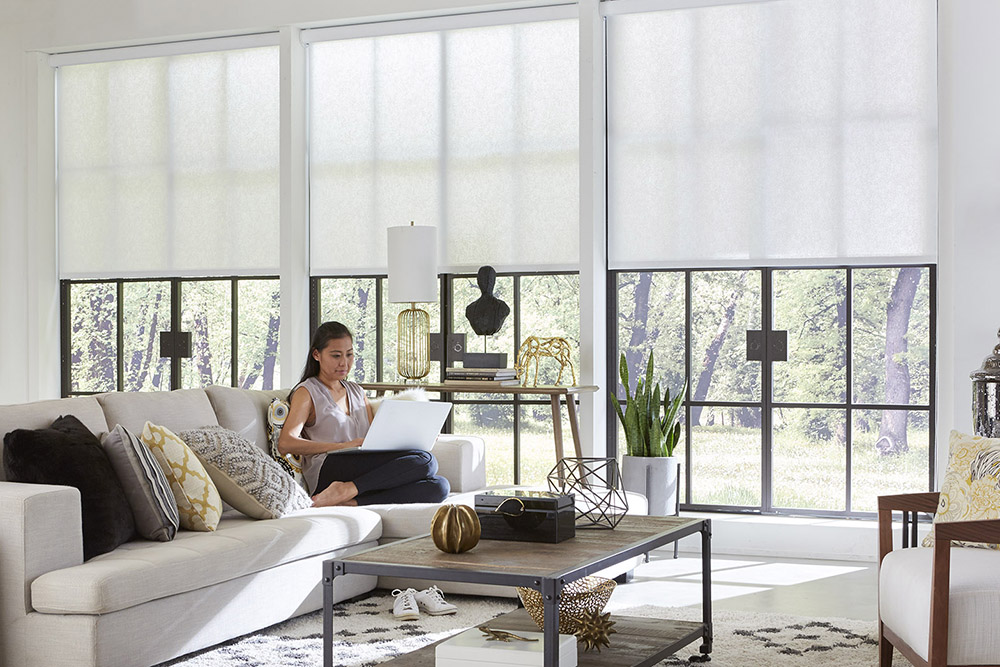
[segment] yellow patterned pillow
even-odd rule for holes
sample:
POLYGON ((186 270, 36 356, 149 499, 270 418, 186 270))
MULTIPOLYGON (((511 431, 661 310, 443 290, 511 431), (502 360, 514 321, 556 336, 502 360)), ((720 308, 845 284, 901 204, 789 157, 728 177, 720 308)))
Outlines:
MULTIPOLYGON (((934 519, 934 523, 943 522, 1000 519, 1000 439, 967 435, 953 430, 950 435, 949 450, 949 463, 943 481, 937 510, 934 519)), ((1000 549, 1000 545, 974 542, 952 541, 954 546, 1000 549)), ((934 545, 934 529, 924 538, 923 545, 929 547, 934 545)))
POLYGON ((177 436, 166 428, 146 422, 141 437, 142 442, 150 449, 168 479, 179 510, 181 528, 196 531, 215 531, 220 519, 222 503, 217 488, 194 452, 177 436))

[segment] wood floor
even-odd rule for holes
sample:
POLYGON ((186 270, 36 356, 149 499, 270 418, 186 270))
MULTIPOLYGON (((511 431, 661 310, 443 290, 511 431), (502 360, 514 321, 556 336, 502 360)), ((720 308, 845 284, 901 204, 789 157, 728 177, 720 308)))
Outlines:
MULTIPOLYGON (((874 621, 877 616, 877 589, 876 564, 867 562, 764 558, 720 555, 712 559, 714 609, 780 613, 813 617, 835 617, 874 621)), ((666 606, 701 606, 700 565, 700 555, 682 553, 675 561, 672 548, 653 552, 649 562, 636 568, 634 578, 630 583, 618 586, 610 604, 620 608, 651 604, 666 606)))

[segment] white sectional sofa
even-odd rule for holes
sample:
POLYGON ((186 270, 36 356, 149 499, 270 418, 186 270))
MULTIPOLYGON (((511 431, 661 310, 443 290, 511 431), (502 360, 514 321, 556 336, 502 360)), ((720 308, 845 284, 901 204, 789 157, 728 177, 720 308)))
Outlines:
MULTIPOLYGON (((436 504, 345 508, 311 508, 274 520, 252 520, 232 510, 225 513, 215 533, 180 531, 172 542, 132 541, 84 563, 83 558, 79 491, 70 487, 13 483, 3 480, 0 467, 0 667, 65 667, 152 665, 320 608, 322 560, 376 546, 379 542, 427 532, 436 504)), ((215 424, 236 431, 266 450, 266 409, 273 397, 287 397, 287 391, 248 391, 224 387, 167 392, 113 393, 0 407, 0 436, 17 428, 46 428, 59 416, 73 414, 97 435, 119 424, 139 433, 147 420, 177 431, 215 424)), ((472 504, 474 492, 485 486, 484 443, 478 438, 443 435, 433 451, 456 496, 448 501, 472 504)), ((338 601, 367 592, 377 585, 375 577, 350 575, 336 579, 335 596, 338 601)))

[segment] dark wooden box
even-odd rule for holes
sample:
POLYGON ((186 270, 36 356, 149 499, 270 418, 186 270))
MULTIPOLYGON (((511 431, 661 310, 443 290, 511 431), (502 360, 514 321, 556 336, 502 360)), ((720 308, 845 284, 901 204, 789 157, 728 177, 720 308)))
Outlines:
POLYGON ((575 511, 573 494, 566 495, 542 491, 507 490, 477 494, 475 498, 475 508, 482 527, 481 538, 485 539, 557 543, 575 536, 575 511))

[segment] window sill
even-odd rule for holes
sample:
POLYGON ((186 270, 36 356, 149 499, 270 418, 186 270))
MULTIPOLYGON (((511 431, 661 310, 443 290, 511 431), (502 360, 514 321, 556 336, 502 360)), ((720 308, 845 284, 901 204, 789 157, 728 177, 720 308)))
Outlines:
MULTIPOLYGON (((719 554, 783 557, 876 562, 878 545, 878 522, 866 520, 695 512, 681 512, 684 517, 712 519, 712 553, 719 554)), ((680 540, 680 550, 686 552, 700 552, 700 536, 694 535, 680 540)), ((902 522, 896 521, 893 528, 893 536, 896 547, 900 546, 902 522)), ((929 531, 930 522, 920 522, 918 530, 920 540, 929 531)))

